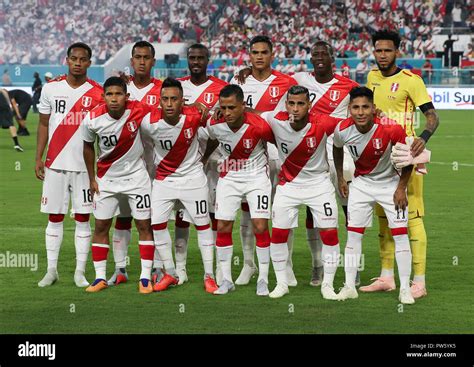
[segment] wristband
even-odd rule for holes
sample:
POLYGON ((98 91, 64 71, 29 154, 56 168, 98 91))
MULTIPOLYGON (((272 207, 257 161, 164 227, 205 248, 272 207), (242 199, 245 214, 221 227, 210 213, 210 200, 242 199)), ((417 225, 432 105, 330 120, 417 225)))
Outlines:
POLYGON ((425 142, 426 143, 427 143, 432 134, 432 133, 425 129, 420 135, 419 137, 423 139, 425 142))

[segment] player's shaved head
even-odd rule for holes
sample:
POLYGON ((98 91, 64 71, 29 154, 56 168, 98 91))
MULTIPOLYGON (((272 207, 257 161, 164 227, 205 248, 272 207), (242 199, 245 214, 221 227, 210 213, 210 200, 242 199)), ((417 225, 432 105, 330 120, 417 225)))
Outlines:
POLYGON ((372 104, 374 98, 373 91, 370 89, 366 87, 356 87, 351 90, 349 94, 350 96, 350 102, 352 102, 355 98, 362 97, 366 97, 372 104))
POLYGON ((237 101, 239 102, 243 102, 244 100, 244 94, 242 88, 237 85, 232 84, 225 86, 220 92, 219 97, 222 98, 228 98, 232 96, 235 96, 237 101))
POLYGON ((138 41, 133 45, 131 54, 132 56, 133 57, 135 49, 138 48, 149 48, 151 52, 153 59, 155 56, 155 50, 154 46, 150 43, 146 41, 138 41))
POLYGON ((297 85, 293 85, 295 86, 290 87, 288 91, 287 97, 288 99, 290 95, 302 95, 302 94, 306 95, 306 96, 309 101, 310 96, 309 95, 309 91, 306 87, 297 85))
POLYGON ((400 36, 398 32, 386 30, 382 30, 377 32, 372 35, 372 42, 374 47, 376 46, 376 42, 381 40, 388 41, 392 41, 395 47, 395 49, 398 49, 400 45, 401 40, 400 36))
POLYGON ((81 42, 76 42, 78 43, 74 43, 68 47, 67 52, 67 56, 69 57, 71 53, 72 50, 78 48, 86 50, 88 55, 89 59, 91 59, 92 53, 92 51, 90 47, 86 44, 81 42))
POLYGON ((103 86, 104 92, 106 92, 107 88, 113 86, 117 86, 123 89, 124 93, 127 93, 127 86, 125 82, 122 78, 114 76, 110 77, 105 81, 105 82, 103 86))
POLYGON ((210 58, 210 53, 208 48, 204 45, 199 43, 195 43, 190 46, 187 51, 187 55, 189 58, 190 51, 193 50, 200 50, 204 51, 205 54, 208 59, 210 58))

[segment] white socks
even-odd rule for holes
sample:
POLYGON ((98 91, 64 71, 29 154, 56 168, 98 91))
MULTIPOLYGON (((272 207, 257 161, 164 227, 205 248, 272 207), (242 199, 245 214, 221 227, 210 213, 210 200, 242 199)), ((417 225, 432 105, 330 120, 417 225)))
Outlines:
POLYGON ((231 266, 233 250, 233 245, 229 245, 231 246, 216 246, 217 256, 217 258, 221 268, 223 279, 224 279, 232 283, 233 283, 231 270, 231 266))
POLYGON ((270 248, 270 253, 273 266, 276 275, 277 283, 282 285, 287 286, 288 282, 287 281, 287 274, 286 269, 288 258, 288 253, 289 255, 287 243, 276 243, 278 244, 271 243, 270 248))
POLYGON ((146 279, 150 280, 151 276, 151 271, 153 263, 153 258, 155 249, 154 242, 150 240, 151 241, 145 241, 139 240, 139 246, 141 262, 141 272, 140 279, 146 279))
POLYGON ((339 244, 330 246, 323 243, 322 250, 322 260, 324 268, 324 273, 323 282, 333 286, 335 276, 338 264, 340 252, 340 248, 339 244))
POLYGON ((45 233, 45 241, 47 253, 48 270, 51 269, 57 269, 58 257, 63 238, 63 222, 53 222, 49 221, 45 233))
POLYGON ((186 269, 187 252, 189 235, 189 227, 183 228, 175 226, 175 251, 176 269, 186 269))
POLYGON ((90 246, 91 236, 91 231, 89 221, 83 222, 76 221, 75 236, 76 263, 76 271, 84 273, 85 271, 89 250, 90 246))
POLYGON ((197 235, 198 243, 204 267, 205 274, 214 275, 213 265, 214 261, 214 248, 215 244, 213 232, 210 228, 205 229, 197 230, 197 235))
POLYGON ((116 268, 126 268, 126 258, 128 251, 128 246, 130 242, 131 236, 131 230, 125 229, 116 229, 115 227, 113 234, 113 253, 115 265, 116 268))
POLYGON ((175 267, 172 255, 172 243, 171 238, 169 232, 167 228, 161 230, 153 230, 155 248, 164 266, 166 272, 173 276, 177 276, 176 275, 175 267))
POLYGON ((92 243, 92 256, 95 270, 96 274, 96 279, 101 279, 106 280, 106 269, 107 257, 109 249, 109 244, 100 244, 92 243))
POLYGON ((255 268, 254 254, 255 248, 255 239, 253 231, 253 228, 251 220, 250 213, 247 211, 241 210, 240 227, 240 234, 243 251, 244 263, 253 268, 255 268))
POLYGON ((257 256, 259 267, 258 281, 263 280, 267 283, 268 283, 268 279, 270 260, 270 246, 266 247, 262 247, 258 246, 256 248, 257 256))
POLYGON ((294 233, 293 229, 290 229, 287 241, 288 252, 288 256, 287 267, 291 268, 291 270, 293 266, 292 259, 293 248, 294 238, 294 233))
POLYGON ((400 281, 400 289, 409 288, 409 284, 411 272, 412 257, 409 239, 407 233, 402 235, 397 235, 393 236, 395 244, 395 256, 397 264, 400 281))
POLYGON ((320 237, 318 228, 306 228, 307 237, 307 241, 310 248, 311 253, 312 257, 312 264, 313 268, 318 267, 323 267, 322 258, 322 243, 320 237))
POLYGON ((347 243, 345 249, 344 267, 345 271, 345 281, 346 285, 352 288, 355 288, 355 282, 358 268, 360 263, 360 259, 362 250, 362 242, 363 234, 349 230, 348 232, 347 243))

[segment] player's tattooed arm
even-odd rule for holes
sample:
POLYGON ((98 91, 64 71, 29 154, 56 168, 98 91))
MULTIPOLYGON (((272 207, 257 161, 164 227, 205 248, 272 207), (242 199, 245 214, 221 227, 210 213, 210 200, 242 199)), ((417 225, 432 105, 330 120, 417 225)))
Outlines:
POLYGON ((343 148, 339 148, 334 145, 333 146, 333 154, 334 162, 338 180, 338 188, 340 192, 341 196, 345 198, 348 197, 349 190, 348 185, 344 178, 343 173, 343 159, 344 155, 343 148))
POLYGON ((420 135, 414 142, 411 147, 411 151, 414 158, 415 157, 422 153, 424 149, 426 144, 433 133, 435 132, 439 125, 439 117, 431 101, 423 105, 419 106, 420 110, 424 113, 426 119, 426 123, 424 131, 420 135))
POLYGON ((399 183, 393 197, 396 210, 404 210, 408 206, 407 189, 408 182, 410 177, 413 170, 413 165, 410 165, 403 168, 401 174, 399 183))
POLYGON ((205 151, 201 161, 202 161, 203 165, 206 165, 209 158, 216 148, 218 147, 219 143, 217 140, 209 139, 208 138, 205 151))
POLYGON ((39 123, 38 127, 37 136, 36 161, 35 166, 35 173, 37 178, 44 181, 44 168, 43 155, 47 144, 48 138, 49 124, 50 114, 44 114, 40 113, 39 123))
POLYGON ((99 191, 98 185, 95 178, 95 170, 94 163, 95 157, 94 142, 90 142, 84 141, 83 151, 83 155, 88 174, 90 182, 90 188, 93 196, 96 192, 98 195, 99 191))

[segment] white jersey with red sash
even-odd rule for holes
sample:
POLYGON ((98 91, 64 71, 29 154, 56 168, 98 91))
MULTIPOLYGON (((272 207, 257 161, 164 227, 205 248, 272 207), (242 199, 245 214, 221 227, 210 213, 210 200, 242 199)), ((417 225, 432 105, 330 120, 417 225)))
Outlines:
POLYGON ((187 76, 182 78, 178 78, 183 88, 183 95, 185 100, 188 105, 198 102, 206 106, 209 111, 213 111, 218 105, 219 98, 219 94, 222 88, 224 88, 228 83, 224 81, 213 76, 209 76, 207 81, 200 85, 196 85, 191 82, 191 76, 187 76))
POLYGON ((136 100, 146 104, 150 106, 159 106, 161 91, 162 81, 155 78, 151 78, 151 82, 145 87, 139 88, 135 85, 133 76, 132 78, 131 76, 127 89, 130 94, 130 100, 136 100))
POLYGON ((47 168, 58 170, 81 172, 86 172, 86 168, 83 157, 83 142, 80 127, 86 114, 99 104, 103 102, 102 95, 103 91, 101 86, 94 81, 88 79, 80 86, 76 88, 71 87, 64 76, 47 83, 42 90, 38 109, 41 114, 50 114, 48 133, 48 147, 45 164, 47 168))

